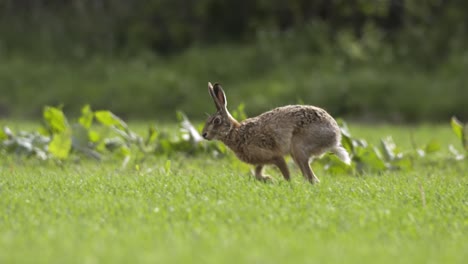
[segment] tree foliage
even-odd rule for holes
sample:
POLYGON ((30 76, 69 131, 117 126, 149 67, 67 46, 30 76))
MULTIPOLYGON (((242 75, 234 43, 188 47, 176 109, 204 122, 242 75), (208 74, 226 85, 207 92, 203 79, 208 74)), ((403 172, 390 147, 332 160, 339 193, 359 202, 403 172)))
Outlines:
POLYGON ((323 38, 326 44, 331 44, 345 32, 359 38, 367 34, 370 28, 382 36, 386 44, 393 45, 407 55, 411 54, 421 59, 430 54, 437 57, 447 55, 451 50, 463 47, 466 40, 468 19, 465 14, 468 4, 463 1, 450 1, 430 0, 426 1, 404 0, 381 0, 377 1, 357 0, 295 0, 291 1, 239 0, 227 0, 223 1, 211 0, 150 0, 142 1, 120 0, 73 0, 69 1, 41 0, 15 1, 1 0, 0 5, 1 26, 0 30, 1 48, 6 50, 22 48, 59 50, 64 54, 80 55, 97 52, 118 53, 124 51, 135 52, 148 49, 161 53, 173 52, 198 43, 209 43, 227 41, 243 42, 255 38, 259 33, 267 31, 278 32, 288 32, 314 25, 312 31, 302 30, 300 34, 309 33, 311 38, 323 38))

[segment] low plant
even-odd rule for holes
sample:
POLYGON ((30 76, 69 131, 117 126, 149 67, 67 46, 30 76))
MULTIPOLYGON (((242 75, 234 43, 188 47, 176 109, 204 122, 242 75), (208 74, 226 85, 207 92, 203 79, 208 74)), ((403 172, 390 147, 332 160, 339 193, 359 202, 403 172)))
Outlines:
MULTIPOLYGON (((14 132, 6 125, 0 133, 0 154, 8 156, 14 155, 35 158, 42 160, 53 160, 61 163, 72 158, 78 159, 87 158, 98 160, 117 158, 121 160, 123 168, 127 166, 130 161, 139 164, 144 162, 149 155, 168 156, 174 153, 184 153, 188 155, 206 154, 218 157, 226 155, 226 149, 224 145, 214 142, 205 142, 199 133, 200 128, 193 125, 186 115, 181 112, 177 112, 177 118, 181 129, 176 133, 161 133, 154 125, 149 126, 146 135, 141 135, 131 130, 126 122, 108 110, 93 111, 90 106, 86 105, 81 109, 81 114, 77 120, 70 122, 60 107, 54 107, 46 106, 43 111, 43 126, 36 131, 28 132, 24 131, 14 132)), ((415 162, 441 150, 443 145, 440 141, 433 140, 424 145, 408 150, 403 150, 396 144, 391 136, 380 139, 380 146, 375 146, 362 139, 353 137, 347 125, 343 120, 338 120, 342 133, 342 144, 352 156, 352 165, 347 165, 332 155, 327 155, 317 162, 330 172, 356 173, 390 170, 410 170, 415 162)), ((464 160, 468 151, 468 143, 467 126, 454 117, 451 120, 452 130, 460 140, 464 151, 460 151, 453 145, 448 146, 451 155, 449 158, 456 160, 464 160)), ((242 120, 245 116, 243 105, 241 105, 233 113, 242 120)))

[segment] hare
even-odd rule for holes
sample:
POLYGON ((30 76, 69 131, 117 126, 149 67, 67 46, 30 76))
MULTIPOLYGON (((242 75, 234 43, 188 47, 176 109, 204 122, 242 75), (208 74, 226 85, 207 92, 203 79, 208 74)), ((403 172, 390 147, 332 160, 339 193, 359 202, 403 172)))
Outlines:
POLYGON ((269 181, 271 176, 261 174, 265 164, 272 164, 277 166, 286 180, 290 181, 290 173, 283 156, 290 154, 305 178, 313 184, 319 182, 309 164, 311 157, 317 157, 329 151, 335 154, 345 163, 350 164, 351 160, 346 150, 340 145, 341 139, 340 129, 335 120, 324 110, 315 106, 303 105, 291 105, 279 107, 255 117, 239 122, 232 117, 227 109, 227 103, 226 96, 221 86, 217 83, 213 85, 208 82, 208 89, 216 107, 217 111, 208 118, 202 132, 203 138, 207 140, 220 140, 234 152, 239 159, 247 163, 255 165, 254 175, 258 180, 269 181))

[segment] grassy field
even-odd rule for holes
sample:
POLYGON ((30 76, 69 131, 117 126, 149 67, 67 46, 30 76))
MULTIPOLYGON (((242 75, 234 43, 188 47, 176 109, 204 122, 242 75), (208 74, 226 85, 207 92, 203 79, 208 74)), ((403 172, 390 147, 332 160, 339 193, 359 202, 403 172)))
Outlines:
MULTIPOLYGON (((167 171, 167 158, 156 157, 139 168, 120 169, 119 163, 86 161, 59 166, 52 164, 40 164, 35 161, 9 161, 0 163, 0 263, 287 263, 464 263, 468 257, 468 163, 445 160, 443 153, 407 172, 396 171, 361 175, 330 175, 325 171, 317 169, 321 184, 313 186, 306 182, 294 167, 292 183, 284 182, 278 172, 270 168, 266 171, 274 176, 274 182, 269 184, 259 183, 249 176, 249 167, 232 158, 216 159, 206 156, 188 157, 177 155, 170 157, 171 165, 167 171)), ((435 137, 446 145, 457 143, 448 126, 425 125, 416 127, 373 126, 355 124, 351 126, 354 135, 376 143, 380 137, 391 135, 404 148, 410 148, 413 143, 422 144, 435 137)))

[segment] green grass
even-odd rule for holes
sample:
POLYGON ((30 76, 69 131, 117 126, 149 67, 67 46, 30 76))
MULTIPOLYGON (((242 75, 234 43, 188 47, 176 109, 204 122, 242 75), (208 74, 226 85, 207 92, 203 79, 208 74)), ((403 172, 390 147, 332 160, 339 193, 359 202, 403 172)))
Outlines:
MULTIPOLYGON (((0 170, 0 263, 287 263, 464 263, 468 255, 468 165, 466 161, 459 162, 433 157, 434 162, 422 164, 407 172, 396 171, 361 175, 330 175, 319 169, 315 170, 322 182, 314 187, 306 182, 292 165, 293 179, 291 183, 283 181, 279 173, 270 168, 266 171, 276 177, 272 184, 260 183, 248 176, 250 168, 232 158, 188 157, 175 155, 171 157, 171 171, 164 171, 166 158, 158 157, 144 164, 137 170, 133 167, 122 170, 119 163, 71 162, 63 166, 40 164, 34 161, 1 161, 0 170)), ((367 138, 375 144, 380 136, 391 135, 406 148, 411 148, 410 131, 421 144, 435 137, 446 144, 456 142, 448 126, 395 127, 387 126, 374 127, 355 124, 350 128, 355 136, 367 138)))

